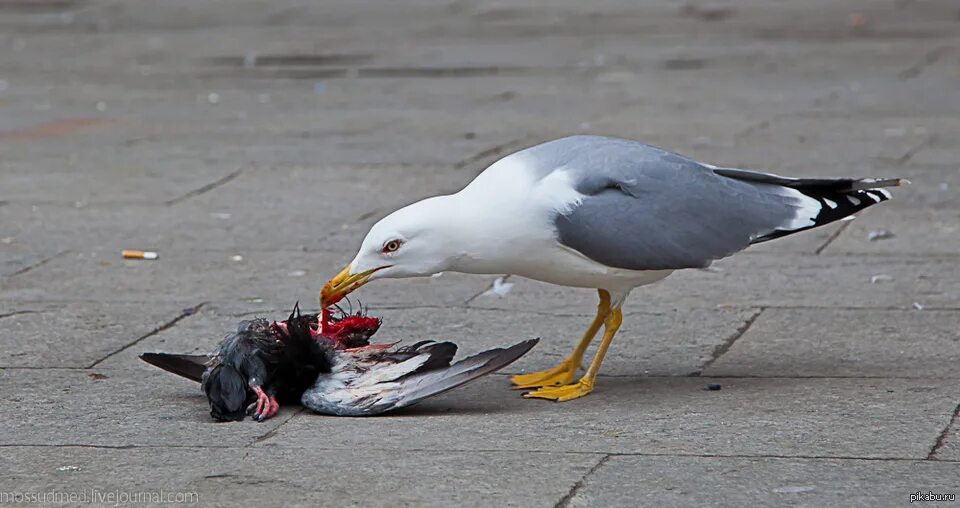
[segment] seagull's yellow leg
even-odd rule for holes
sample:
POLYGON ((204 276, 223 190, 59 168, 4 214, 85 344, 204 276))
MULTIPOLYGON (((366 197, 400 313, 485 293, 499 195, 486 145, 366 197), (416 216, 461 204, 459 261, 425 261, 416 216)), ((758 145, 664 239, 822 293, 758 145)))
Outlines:
POLYGON ((573 379, 577 370, 581 367, 583 357, 585 352, 601 327, 610 311, 610 293, 600 288, 599 292, 599 302, 596 316, 571 355, 564 360, 557 366, 548 370, 513 376, 511 380, 515 389, 537 388, 545 386, 559 386, 569 384, 573 379))
POLYGON ((560 402, 582 397, 592 391, 602 362, 611 342, 622 322, 622 310, 618 307, 612 309, 604 322, 605 331, 598 350, 585 375, 576 383, 554 387, 544 387, 532 392, 523 395, 527 398, 540 398, 554 400, 560 402))

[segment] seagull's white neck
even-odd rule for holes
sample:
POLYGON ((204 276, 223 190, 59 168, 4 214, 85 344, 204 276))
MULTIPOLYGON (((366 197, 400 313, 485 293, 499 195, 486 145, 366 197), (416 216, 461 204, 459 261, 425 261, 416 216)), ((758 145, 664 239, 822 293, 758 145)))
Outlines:
POLYGON ((557 245, 554 223, 556 199, 544 199, 546 194, 567 193, 566 200, 574 200, 579 196, 569 193, 570 187, 561 174, 555 181, 535 181, 524 179, 525 174, 502 160, 491 167, 460 192, 443 198, 441 212, 446 218, 446 235, 457 248, 460 254, 453 260, 451 270, 475 274, 529 273, 543 258, 545 249, 557 245))

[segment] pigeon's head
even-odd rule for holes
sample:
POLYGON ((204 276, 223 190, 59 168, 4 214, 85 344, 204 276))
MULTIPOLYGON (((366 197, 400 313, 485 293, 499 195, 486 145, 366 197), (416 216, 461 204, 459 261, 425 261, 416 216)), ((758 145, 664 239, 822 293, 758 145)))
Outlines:
POLYGON ((321 306, 325 308, 338 302, 349 293, 377 278, 400 278, 432 275, 446 270, 462 251, 459 246, 456 221, 452 218, 450 209, 446 206, 449 196, 440 196, 424 200, 396 211, 376 223, 367 234, 352 262, 326 284, 321 293, 321 306))

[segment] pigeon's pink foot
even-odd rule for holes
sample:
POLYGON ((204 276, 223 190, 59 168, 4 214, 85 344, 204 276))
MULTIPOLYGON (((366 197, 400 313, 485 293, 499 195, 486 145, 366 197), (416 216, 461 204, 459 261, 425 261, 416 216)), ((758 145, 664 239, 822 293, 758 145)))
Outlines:
POLYGON ((268 394, 259 386, 251 386, 252 390, 257 394, 257 401, 251 404, 253 419, 261 422, 275 415, 279 409, 279 404, 274 396, 268 394))

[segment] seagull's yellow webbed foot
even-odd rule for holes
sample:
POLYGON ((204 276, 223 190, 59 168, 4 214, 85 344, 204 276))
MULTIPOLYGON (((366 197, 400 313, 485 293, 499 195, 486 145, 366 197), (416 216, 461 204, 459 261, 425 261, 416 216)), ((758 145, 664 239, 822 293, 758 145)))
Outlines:
POLYGON ((593 391, 598 373, 603 360, 612 340, 622 323, 622 312, 619 307, 610 310, 603 322, 605 331, 597 352, 586 373, 578 382, 562 386, 546 386, 535 391, 523 394, 524 398, 539 398, 562 402, 582 397, 593 391))
POLYGON ((557 366, 547 370, 512 376, 511 380, 514 389, 523 389, 567 385, 573 380, 576 372, 580 365, 571 358, 567 358, 557 366))
POLYGON ((562 386, 554 386, 544 387, 532 392, 526 393, 522 396, 525 398, 538 398, 552 400, 559 402, 566 401, 582 397, 594 390, 594 381, 585 377, 575 383, 562 386))
POLYGON ((606 290, 598 289, 599 299, 597 313, 593 321, 584 334, 573 353, 557 366, 547 370, 512 376, 511 381, 516 389, 524 389, 557 386, 568 385, 573 381, 576 371, 580 368, 584 354, 593 339, 606 320, 610 310, 610 294, 606 290))

